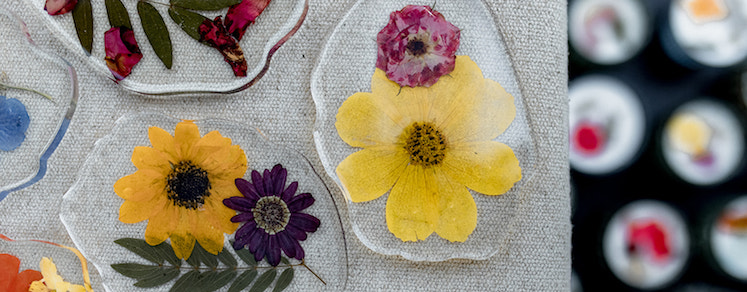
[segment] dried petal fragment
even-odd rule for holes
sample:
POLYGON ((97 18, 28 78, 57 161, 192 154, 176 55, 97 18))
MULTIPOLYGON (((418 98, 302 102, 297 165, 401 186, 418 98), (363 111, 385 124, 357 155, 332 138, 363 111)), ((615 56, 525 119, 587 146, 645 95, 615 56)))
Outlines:
POLYGON ((225 27, 220 16, 211 21, 208 19, 204 21, 199 28, 200 40, 219 50, 224 57, 225 61, 230 64, 236 77, 243 77, 247 76, 247 70, 248 66, 242 50, 238 42, 233 37, 229 35, 225 27))
POLYGON ((46 0, 45 7, 45 11, 47 11, 49 15, 59 15, 67 13, 72 11, 75 7, 78 1, 79 0, 46 0))
POLYGON ((256 18, 260 15, 269 4, 270 0, 245 0, 240 3, 230 7, 226 16, 225 22, 225 26, 230 34, 235 38, 240 41, 244 34, 248 26, 254 23, 256 18))
POLYGON ((122 80, 130 74, 132 69, 141 59, 142 55, 132 30, 124 27, 113 27, 105 33, 105 47, 106 55, 105 59, 107 66, 117 80, 122 80))
POLYGON ((386 72, 387 77, 401 86, 423 86, 428 87, 437 82, 440 77, 449 73, 454 70, 455 62, 455 54, 459 46, 460 32, 458 28, 446 20, 443 15, 427 6, 419 6, 409 5, 399 11, 395 11, 390 14, 390 22, 377 34, 378 54, 376 67, 386 72))

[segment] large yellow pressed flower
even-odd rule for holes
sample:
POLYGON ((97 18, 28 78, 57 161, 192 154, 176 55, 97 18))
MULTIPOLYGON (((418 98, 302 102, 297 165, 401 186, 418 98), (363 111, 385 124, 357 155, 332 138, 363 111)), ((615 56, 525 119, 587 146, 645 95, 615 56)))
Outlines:
POLYGON ((125 200, 120 209, 119 220, 125 223, 135 223, 148 220, 145 236, 146 241, 152 245, 156 245, 170 238, 174 251, 179 258, 187 258, 191 255, 196 239, 209 253, 216 254, 223 250, 224 233, 232 233, 238 228, 238 223, 231 223, 230 218, 235 215, 235 211, 225 206, 223 200, 230 197, 241 195, 234 183, 235 178, 243 177, 247 169, 247 161, 243 150, 237 145, 232 145, 231 139, 223 137, 219 132, 213 131, 201 137, 197 126, 190 121, 184 121, 177 124, 174 136, 159 127, 149 127, 149 138, 153 147, 138 146, 134 150, 131 161, 138 169, 135 173, 121 178, 114 185, 115 193, 125 200))
POLYGON ((373 200, 390 191, 386 204, 386 219, 388 230, 403 241, 425 240, 433 232, 450 241, 465 241, 474 230, 477 222, 477 207, 467 187, 485 195, 502 195, 521 179, 521 171, 516 156, 507 145, 492 140, 505 131, 514 119, 516 112, 513 98, 497 82, 484 78, 478 66, 468 56, 457 56, 455 70, 430 87, 401 87, 388 79, 383 71, 377 68, 372 78, 371 93, 359 92, 349 97, 339 109, 335 126, 341 138, 351 146, 364 148, 350 155, 339 164, 336 171, 350 200, 360 202, 373 200))

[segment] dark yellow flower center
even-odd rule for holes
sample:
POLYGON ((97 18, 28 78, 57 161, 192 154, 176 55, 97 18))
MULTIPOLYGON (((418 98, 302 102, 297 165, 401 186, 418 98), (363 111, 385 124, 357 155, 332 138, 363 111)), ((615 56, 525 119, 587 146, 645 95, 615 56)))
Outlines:
POLYGON ((405 149, 410 156, 411 163, 423 166, 431 166, 440 164, 445 157, 447 146, 446 140, 441 132, 431 123, 423 122, 424 123, 416 122, 405 128, 403 134, 405 149))
POLYGON ((259 199, 252 211, 257 226, 265 230, 268 234, 272 235, 284 230, 290 219, 291 213, 286 204, 279 196, 267 196, 259 199))
POLYGON ((210 196, 211 185, 206 171, 195 165, 190 161, 182 161, 176 164, 172 164, 172 171, 167 177, 167 187, 168 198, 172 201, 175 206, 183 207, 189 209, 197 209, 203 205, 206 197, 210 196))

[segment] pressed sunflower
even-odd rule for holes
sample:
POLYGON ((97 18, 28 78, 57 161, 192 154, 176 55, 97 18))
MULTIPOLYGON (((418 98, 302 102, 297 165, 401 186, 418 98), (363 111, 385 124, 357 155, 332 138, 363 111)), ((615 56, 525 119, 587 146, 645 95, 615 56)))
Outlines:
POLYGON ((229 220, 236 213, 223 205, 223 199, 241 195, 234 184, 235 179, 243 176, 247 168, 247 161, 243 150, 237 145, 232 145, 231 139, 224 137, 217 131, 213 131, 201 137, 197 126, 190 121, 184 121, 177 124, 174 136, 159 127, 149 127, 149 136, 152 147, 135 147, 132 157, 132 163, 139 169, 134 173, 120 179, 114 184, 115 193, 126 201, 121 205, 119 220, 125 223, 135 223, 148 220, 145 236, 146 241, 151 245, 157 245, 169 238, 177 256, 183 259, 191 255, 196 239, 209 253, 216 254, 223 249, 224 233, 233 233, 239 225, 229 220))
POLYGON ((475 229, 477 220, 477 208, 468 188, 486 195, 500 195, 509 190, 521 177, 521 170, 517 159, 511 148, 504 144, 493 140, 506 130, 515 117, 516 111, 513 98, 497 82, 484 78, 478 66, 468 56, 457 56, 454 70, 430 87, 402 87, 388 79, 384 71, 377 68, 372 78, 371 93, 359 92, 349 97, 339 109, 335 126, 341 138, 351 146, 364 148, 350 155, 339 164, 336 171, 350 200, 354 202, 363 202, 373 200, 389 192, 386 204, 386 221, 389 231, 403 241, 425 240, 433 232, 450 241, 464 242, 475 229))

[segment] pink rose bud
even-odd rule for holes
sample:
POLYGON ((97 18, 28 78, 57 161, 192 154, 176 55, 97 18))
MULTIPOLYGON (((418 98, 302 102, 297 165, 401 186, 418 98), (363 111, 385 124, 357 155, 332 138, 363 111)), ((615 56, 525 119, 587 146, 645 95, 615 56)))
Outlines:
POLYGON ((59 15, 64 14, 73 10, 77 4, 78 0, 46 0, 45 7, 44 9, 48 12, 49 15, 59 15))
POLYGON ((135 39, 133 30, 123 27, 114 27, 107 31, 104 36, 105 40, 105 49, 106 55, 105 59, 107 66, 117 80, 122 80, 130 74, 132 69, 142 58, 142 54, 135 39))
POLYGON ((220 16, 219 16, 212 20, 206 19, 200 26, 198 29, 201 37, 201 41, 206 43, 215 48, 224 56, 224 60, 231 66, 234 72, 235 76, 242 77, 246 76, 248 66, 244 56, 243 51, 236 40, 229 34, 224 26, 220 16))
POLYGON ((269 4, 270 0, 245 0, 240 3, 230 7, 226 16, 225 22, 225 26, 230 34, 235 38, 240 41, 244 34, 248 26, 255 22, 255 20, 269 4))

